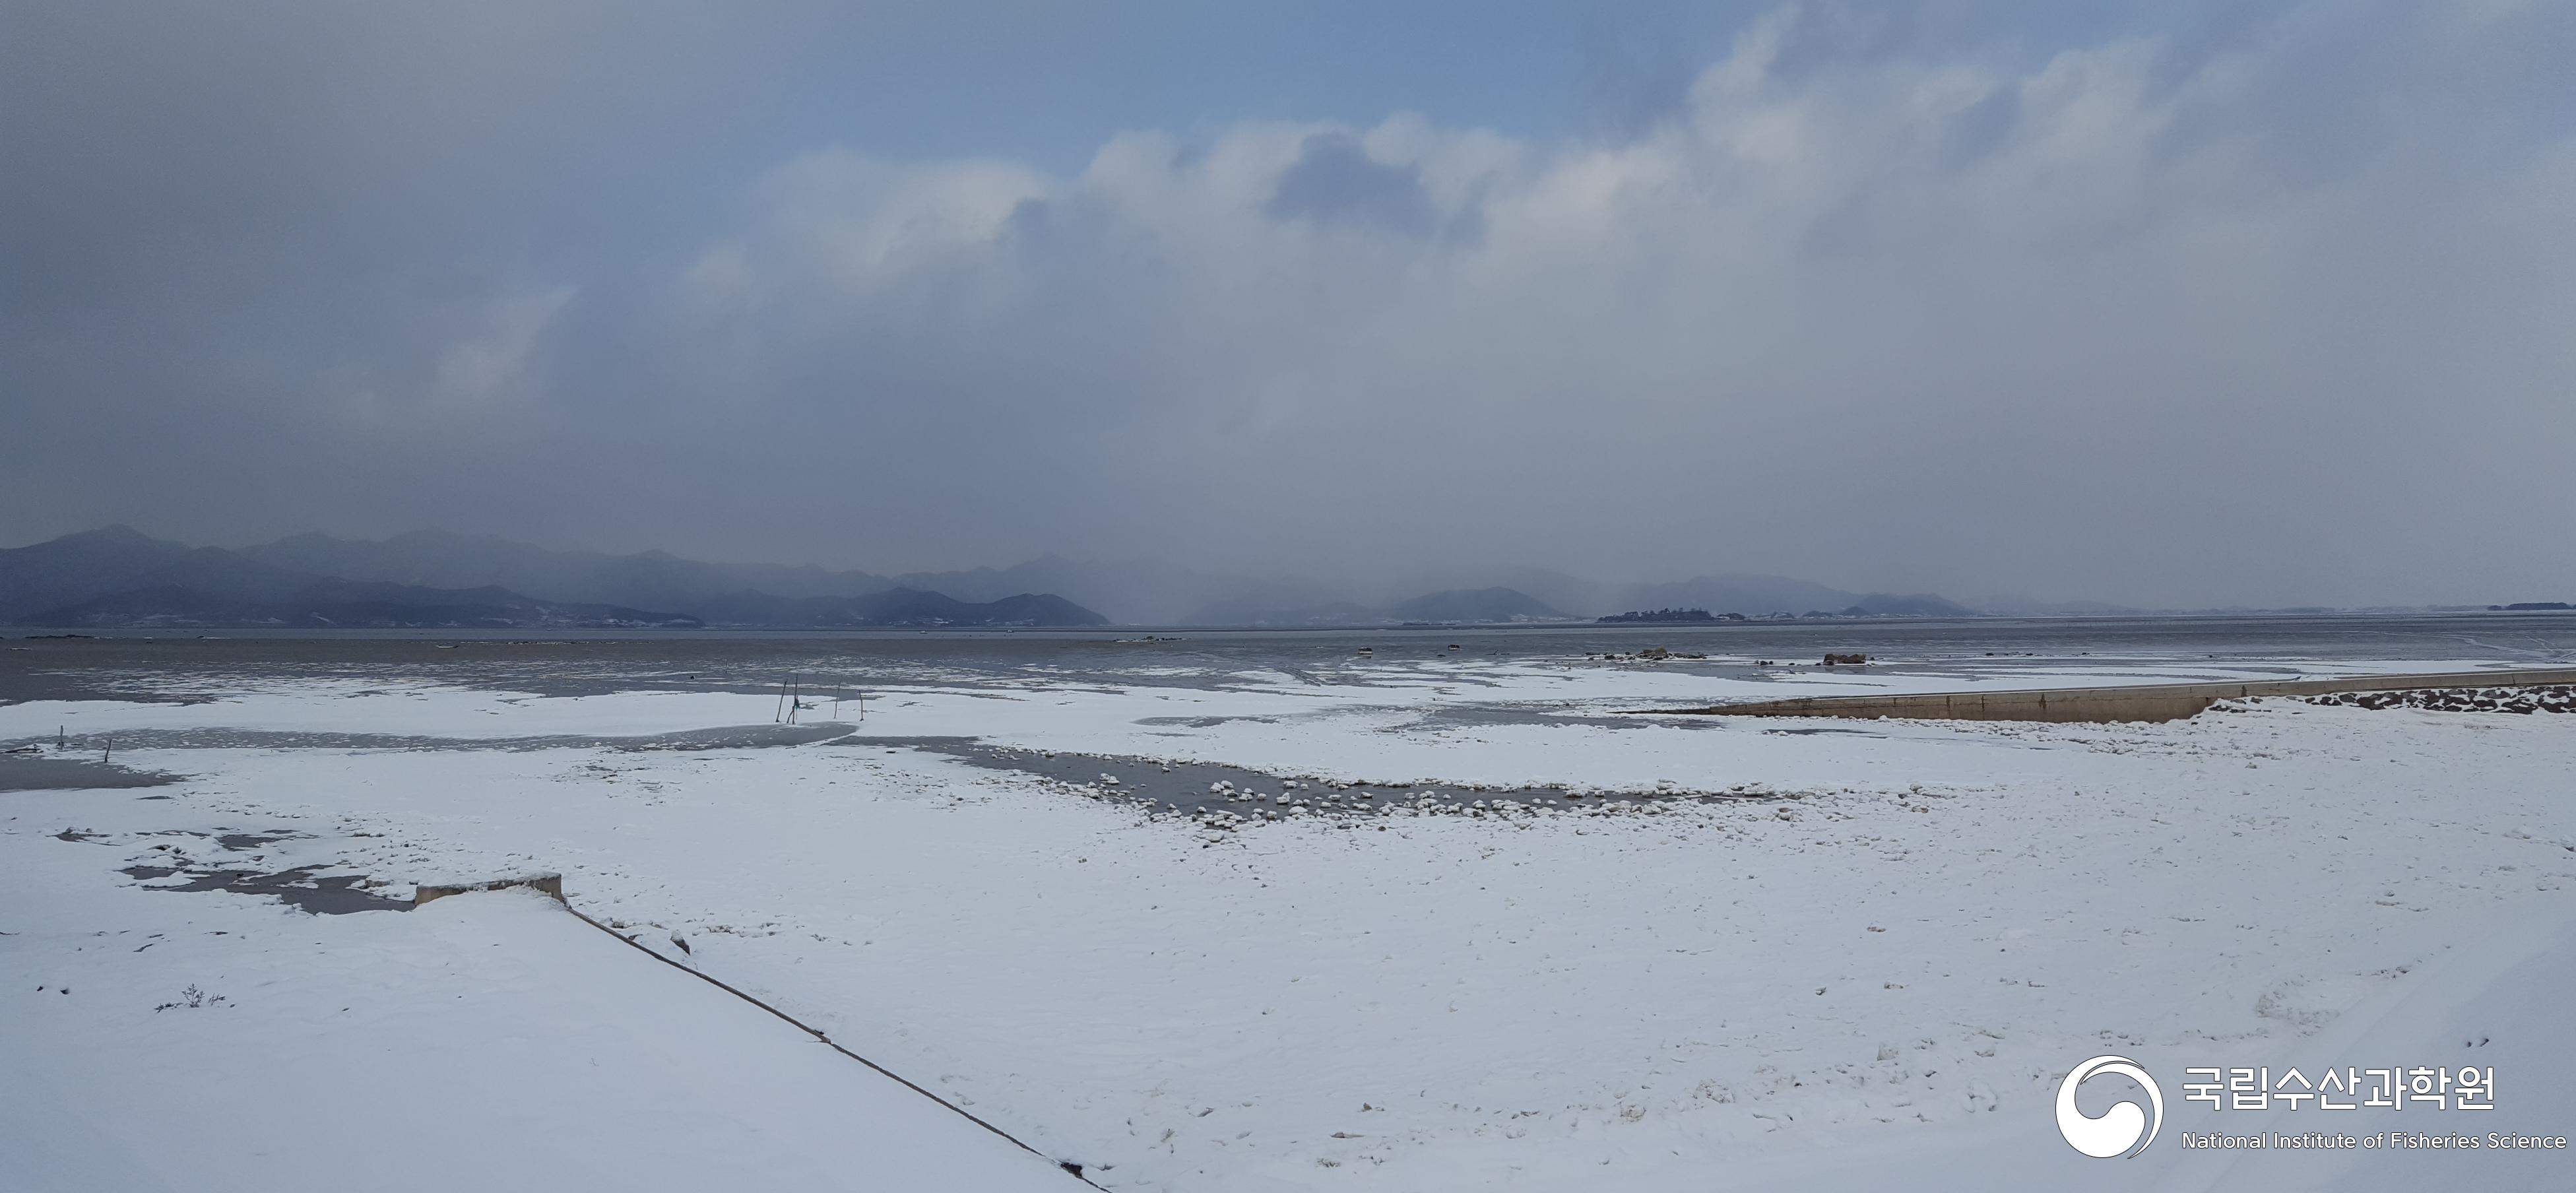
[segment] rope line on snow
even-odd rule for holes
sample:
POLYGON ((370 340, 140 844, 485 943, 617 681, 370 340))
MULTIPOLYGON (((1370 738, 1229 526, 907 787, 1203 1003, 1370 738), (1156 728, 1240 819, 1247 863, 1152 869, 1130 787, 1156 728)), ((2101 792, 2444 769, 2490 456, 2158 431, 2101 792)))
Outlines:
POLYGON ((572 907, 567 900, 561 904, 581 921, 671 967, 706 982, 782 1020, 843 1055, 900 1084, 1035 1156, 1042 1158, 1091 1188, 1102 1189, 1071 1162, 1056 1160, 973 1113, 836 1042, 825 1033, 806 1024, 774 1006, 718 978, 666 956, 572 907))

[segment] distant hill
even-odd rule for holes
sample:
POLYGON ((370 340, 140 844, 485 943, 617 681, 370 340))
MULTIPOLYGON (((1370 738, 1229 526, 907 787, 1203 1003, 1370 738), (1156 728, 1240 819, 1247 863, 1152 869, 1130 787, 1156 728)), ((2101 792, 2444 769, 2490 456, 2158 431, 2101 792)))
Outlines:
POLYGON ((417 617, 574 618, 695 618, 711 625, 766 627, 897 625, 1083 626, 1096 624, 1294 626, 1579 620, 1640 610, 1702 608, 1713 615, 1959 617, 2030 610, 2034 604, 1976 609, 1930 594, 1858 593, 1784 577, 1729 573, 1650 583, 1603 583, 1538 568, 1496 568, 1428 577, 1368 592, 1308 579, 1264 579, 1199 571, 1153 560, 1087 561, 1047 555, 1007 568, 891 575, 805 566, 711 563, 654 551, 630 554, 556 550, 501 538, 422 530, 371 541, 306 534, 232 551, 164 542, 119 525, 0 553, 0 624, 45 616, 151 616, 133 599, 91 604, 148 589, 173 602, 167 616, 274 618, 276 601, 314 605, 308 586, 325 579, 388 585, 410 592, 375 602, 446 610, 417 617), (486 590, 505 592, 507 600, 433 596, 486 590))
POLYGON ((2001 616, 2133 616, 2146 612, 2136 608, 2095 601, 2045 601, 2017 594, 1997 594, 1973 598, 1966 603, 1980 613, 2001 616))
POLYGON ((1702 577, 1675 583, 1638 585, 1624 591, 1627 608, 1702 608, 1715 614, 1736 613, 1752 616, 1822 610, 1857 616, 1950 617, 1974 616, 1974 611, 1940 597, 1926 594, 1850 593, 1804 582, 1774 577, 1702 577))
POLYGON ((1483 623, 1535 620, 1567 620, 1567 615, 1524 593, 1510 588, 1489 587, 1478 589, 1456 589, 1439 591, 1395 603, 1389 610, 1390 615, 1401 621, 1483 623))
POLYGON ((1819 611, 1855 611, 1852 615, 1958 617, 1975 615, 1976 611, 1937 596, 1853 592, 1784 577, 1744 574, 1704 575, 1685 580, 1642 583, 1611 583, 1586 580, 1543 569, 1523 568, 1434 577, 1423 582, 1447 588, 1498 585, 1522 592, 1551 609, 1587 618, 1641 610, 1698 608, 1714 614, 1739 613, 1751 617, 1819 611))
POLYGON ((1155 560, 1108 562, 1074 560, 1050 554, 1009 568, 907 573, 891 577, 887 586, 936 591, 964 600, 989 601, 1020 593, 1054 593, 1125 624, 1156 625, 1215 624, 1264 624, 1263 619, 1242 614, 1324 605, 1344 599, 1344 594, 1323 586, 1294 581, 1267 581, 1199 571, 1155 560))
POLYGON ((1667 609, 1632 611, 1599 617, 1595 622, 1605 624, 1677 624, 1714 623, 1722 620, 1739 621, 1747 620, 1746 615, 1738 613, 1715 615, 1704 609, 1667 609))
POLYGON ((935 592, 902 588, 856 597, 787 598, 747 591, 701 603, 702 615, 710 625, 757 627, 797 626, 818 628, 975 626, 982 627, 1076 627, 1109 625, 1107 617, 1054 595, 1022 593, 987 602, 966 602, 935 592))
POLYGON ((935 591, 887 586, 876 577, 810 568, 702 564, 656 553, 628 556, 549 551, 503 540, 423 532, 371 544, 307 535, 240 552, 184 546, 115 526, 0 552, 0 622, 57 627, 540 628, 683 628, 709 624, 764 628, 896 626, 1084 626, 1107 624, 1104 616, 1056 595, 1023 592, 988 601, 960 600, 935 591), (504 575, 545 589, 536 596, 490 580, 504 575), (761 579, 785 593, 746 587, 745 578, 761 579))
POLYGON ((68 535, 27 547, 0 551, 0 621, 16 621, 30 613, 87 599, 109 592, 153 584, 157 573, 185 565, 193 551, 182 545, 153 539, 122 525, 68 535))
POLYGON ((1202 626, 1299 627, 1372 624, 1391 620, 1385 610, 1347 601, 1331 601, 1307 605, 1274 605, 1254 598, 1236 602, 1221 602, 1196 609, 1171 623, 1202 626))
POLYGON ((1890 594, 1874 593, 1865 595, 1840 611, 1845 615, 1940 618, 1976 616, 1976 611, 1941 597, 1929 594, 1890 594))
POLYGON ((1191 612, 1183 624, 1239 626, 1276 626, 1385 625, 1405 623, 1502 623, 1538 620, 1567 620, 1567 616, 1520 592, 1503 587, 1472 590, 1444 590, 1383 605, 1366 605, 1344 599, 1310 604, 1264 603, 1254 599, 1212 605, 1191 612))
POLYGON ((626 555, 554 550, 492 536, 467 536, 425 529, 378 541, 341 540, 318 534, 304 534, 239 551, 246 558, 309 574, 443 588, 501 587, 547 600, 612 603, 663 608, 687 608, 711 598, 746 590, 788 597, 852 596, 896 586, 889 580, 861 572, 834 572, 814 567, 698 562, 657 551, 626 555))
POLYGON ((146 586, 28 615, 24 624, 63 628, 204 628, 227 627, 323 628, 691 628, 701 624, 695 617, 594 604, 540 602, 500 588, 453 590, 322 578, 289 592, 265 598, 230 597, 178 585, 146 586))
POLYGON ((438 587, 498 586, 546 599, 688 609, 748 592, 790 598, 847 598, 902 589, 939 593, 969 604, 991 603, 1026 594, 1050 593, 1121 622, 1137 624, 1184 624, 1201 608, 1261 593, 1259 600, 1274 605, 1320 603, 1334 598, 1324 590, 1207 574, 1149 560, 1099 564, 1049 555, 1007 568, 885 575, 811 567, 701 562, 655 551, 624 555, 556 550, 496 537, 421 530, 369 542, 310 533, 240 550, 245 557, 303 573, 438 587))

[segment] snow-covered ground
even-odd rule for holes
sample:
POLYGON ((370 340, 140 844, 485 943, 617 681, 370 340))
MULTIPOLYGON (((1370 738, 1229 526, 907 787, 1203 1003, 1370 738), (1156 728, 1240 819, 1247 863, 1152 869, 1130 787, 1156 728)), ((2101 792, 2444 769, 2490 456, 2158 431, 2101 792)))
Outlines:
MULTIPOLYGON (((1080 1187, 1076 1182, 769 1017, 517 893, 456 897, 411 912, 313 916, 252 895, 148 891, 215 868, 353 875, 396 897, 413 883, 559 869, 572 905, 767 1001, 1115 1190, 1308 1190, 2131 1187, 2412 1187, 2432 1178, 2536 1189, 2576 1184, 2566 1151, 2227 1154, 2179 1147, 2185 1131, 2576 1133, 2576 1033, 2553 1009, 2576 972, 2576 718, 2253 703, 2169 725, 1628 720, 1614 710, 1780 694, 1780 686, 1651 669, 1456 662, 1337 682, 1250 673, 1223 685, 919 684, 872 699, 861 738, 761 749, 475 748, 500 739, 637 736, 769 721, 772 697, 674 692, 551 697, 431 686, 261 679, 196 705, 44 701, 0 707, 0 741, 254 731, 446 739, 438 748, 119 747, 118 763, 190 776, 170 787, 0 793, 0 1153, 30 1157, 31 1188, 307 1188, 323 1172, 375 1188, 1080 1187), (1376 788, 1372 809, 1224 830, 882 738, 958 736, 1039 750, 1205 762, 1376 788), (2182 1097, 2185 1067, 2475 1065, 2496 1068, 2495 1111, 2214 1112, 2182 1097), (2106 1052, 2137 1059, 2164 1085, 2161 1137, 2137 1160, 2089 1160, 2057 1138, 2052 1099, 2070 1066, 2106 1052), (1532 784, 1739 796, 1440 816, 1385 809, 1386 795, 1532 784)), ((1799 693, 2220 678, 2239 670, 2184 666, 1800 679, 1799 693)), ((2467 670, 2478 661, 2361 662, 2341 670, 2467 670)))

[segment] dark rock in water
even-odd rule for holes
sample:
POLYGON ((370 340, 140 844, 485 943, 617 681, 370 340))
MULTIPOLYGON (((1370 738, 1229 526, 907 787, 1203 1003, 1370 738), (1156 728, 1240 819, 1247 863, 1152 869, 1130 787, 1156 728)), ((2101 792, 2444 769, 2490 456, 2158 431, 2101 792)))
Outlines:
POLYGON ((1868 656, 1864 654, 1849 654, 1827 653, 1823 659, 1823 665, 1830 666, 1850 666, 1865 665, 1868 661, 1868 656))
POLYGON ((1673 651, 1664 647, 1656 646, 1641 649, 1631 654, 1624 655, 1614 652, 1599 655, 1587 654, 1586 658, 1596 658, 1610 662, 1662 662, 1672 660, 1705 660, 1708 656, 1703 653, 1673 651))

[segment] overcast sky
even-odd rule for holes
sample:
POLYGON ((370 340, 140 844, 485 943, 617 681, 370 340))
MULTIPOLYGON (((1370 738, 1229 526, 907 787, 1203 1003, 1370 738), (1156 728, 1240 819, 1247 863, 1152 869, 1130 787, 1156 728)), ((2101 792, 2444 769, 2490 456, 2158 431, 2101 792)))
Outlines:
POLYGON ((2562 3, 1530 5, 339 3, 0 4, 0 544, 119 521, 190 542, 243 543, 310 529, 370 537, 428 525, 564 545, 898 570, 1010 563, 1042 551, 1353 579, 1513 563, 1619 580, 1770 571, 1852 588, 2200 605, 2576 599, 2576 5, 2562 3))

